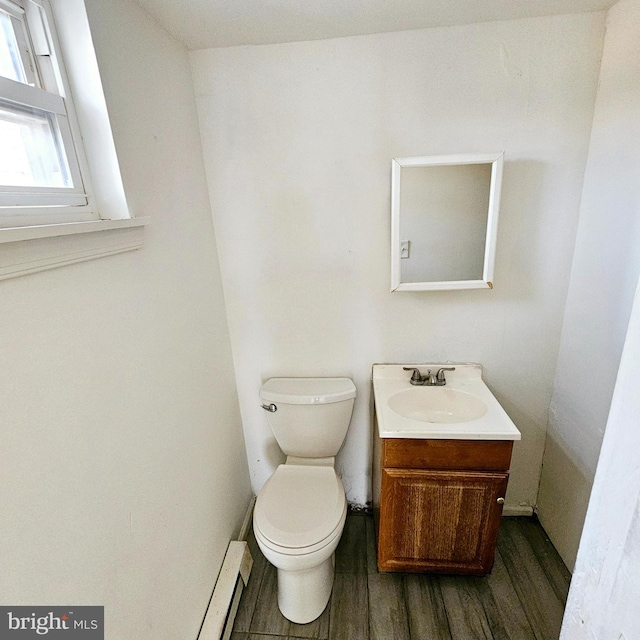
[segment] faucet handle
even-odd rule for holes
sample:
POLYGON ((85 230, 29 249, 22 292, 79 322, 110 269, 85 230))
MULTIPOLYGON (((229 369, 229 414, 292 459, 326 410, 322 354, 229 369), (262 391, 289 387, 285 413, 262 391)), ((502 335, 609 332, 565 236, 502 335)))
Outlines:
POLYGON ((455 371, 455 367, 442 367, 437 371, 436 378, 436 383, 441 386, 446 385, 446 381, 444 372, 447 371, 455 371))
POLYGON ((409 371, 413 371, 413 373, 411 377, 411 382, 414 384, 421 384, 423 379, 421 374, 418 368, 410 367, 403 367, 403 370, 409 371))

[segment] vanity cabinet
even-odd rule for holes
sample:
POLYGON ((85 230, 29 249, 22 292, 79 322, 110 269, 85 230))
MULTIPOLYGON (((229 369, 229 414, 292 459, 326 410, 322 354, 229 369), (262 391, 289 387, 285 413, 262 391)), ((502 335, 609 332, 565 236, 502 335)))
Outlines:
POLYGON ((374 508, 378 545, 378 567, 380 571, 423 572, 480 575, 488 574, 493 567, 497 537, 507 485, 513 442, 509 440, 477 440, 382 438, 376 437, 374 452, 374 508))

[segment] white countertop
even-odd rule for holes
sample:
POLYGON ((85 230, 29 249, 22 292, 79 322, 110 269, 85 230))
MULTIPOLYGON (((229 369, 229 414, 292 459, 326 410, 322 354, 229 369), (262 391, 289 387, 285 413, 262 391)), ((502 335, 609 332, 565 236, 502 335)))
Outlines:
POLYGON ((482 366, 477 364, 438 363, 428 364, 374 364, 372 375, 378 431, 381 438, 452 439, 485 440, 521 440, 521 434, 482 379, 482 366), (470 394, 479 398, 487 405, 487 412, 477 419, 456 423, 427 422, 404 417, 390 408, 389 399, 398 392, 412 388, 410 381, 412 371, 403 371, 404 366, 418 368, 424 376, 429 368, 434 373, 441 367, 455 367, 455 371, 446 371, 446 386, 436 389, 449 389, 470 394))

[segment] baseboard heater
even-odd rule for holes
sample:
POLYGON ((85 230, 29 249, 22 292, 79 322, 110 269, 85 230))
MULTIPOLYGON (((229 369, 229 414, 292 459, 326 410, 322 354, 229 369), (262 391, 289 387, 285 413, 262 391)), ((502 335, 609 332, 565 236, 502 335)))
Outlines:
POLYGON ((247 585, 253 562, 247 543, 243 541, 231 541, 229 545, 199 634, 197 640, 229 640, 243 588, 247 585))

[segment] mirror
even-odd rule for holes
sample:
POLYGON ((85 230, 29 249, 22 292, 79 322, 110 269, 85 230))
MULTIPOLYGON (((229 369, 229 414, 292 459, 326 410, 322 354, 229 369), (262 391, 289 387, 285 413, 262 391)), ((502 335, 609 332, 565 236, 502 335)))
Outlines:
POLYGON ((472 154, 397 158, 392 161, 391 291, 410 291, 478 288, 493 288, 493 274, 503 162, 503 152, 487 154, 472 154))

